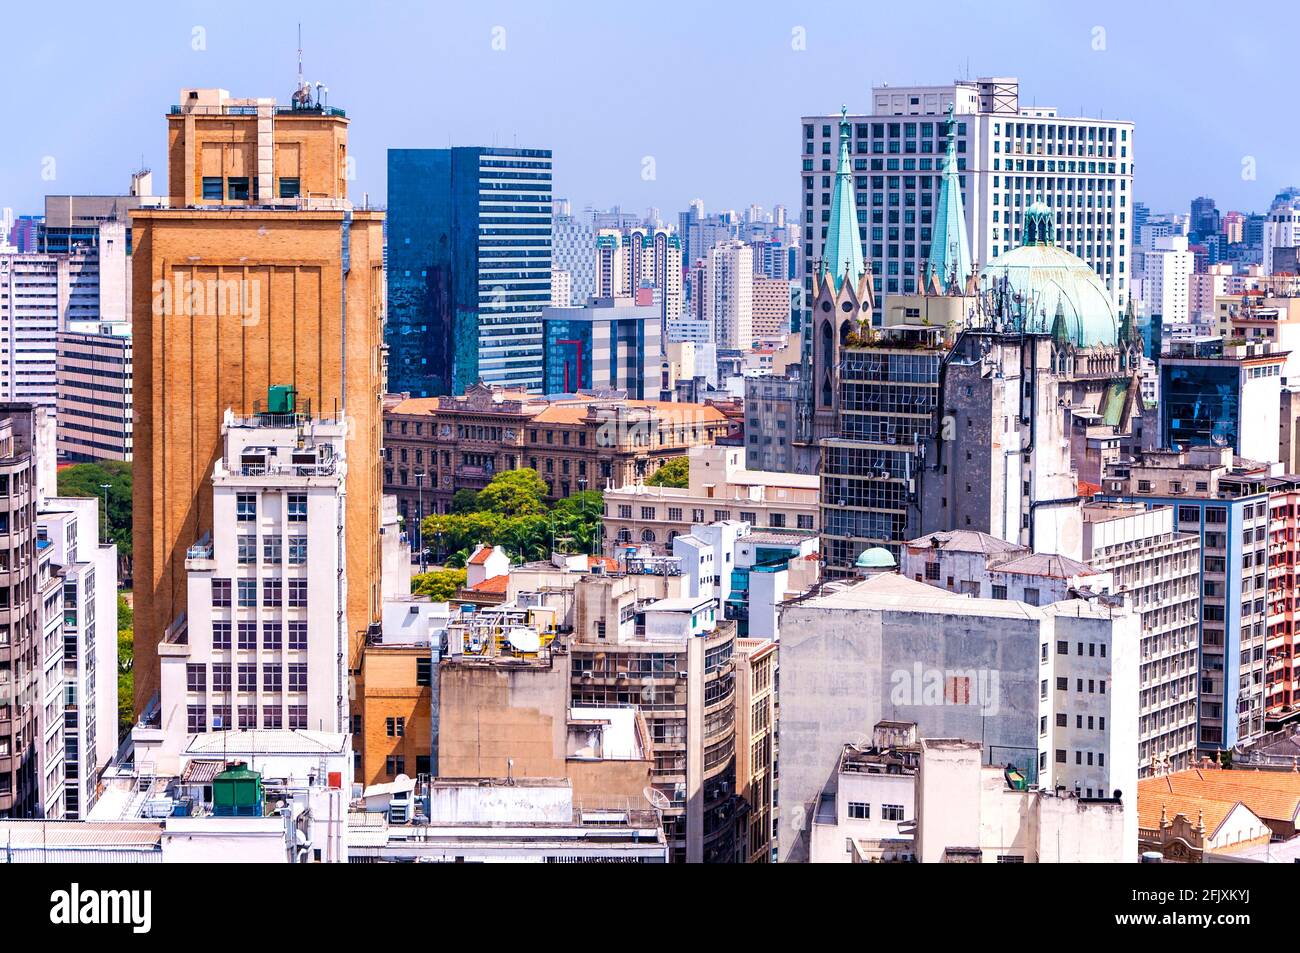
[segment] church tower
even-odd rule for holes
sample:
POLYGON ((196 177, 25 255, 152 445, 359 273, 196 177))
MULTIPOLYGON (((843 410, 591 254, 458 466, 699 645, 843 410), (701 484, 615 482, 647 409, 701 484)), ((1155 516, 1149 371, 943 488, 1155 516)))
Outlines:
POLYGON ((872 274, 864 259, 856 205, 850 143, 851 125, 847 117, 847 107, 841 111, 839 156, 829 221, 821 258, 813 275, 812 292, 812 317, 806 332, 810 337, 805 346, 805 371, 810 384, 808 396, 812 406, 814 439, 837 435, 839 428, 839 389, 836 382, 841 347, 854 335, 870 331, 875 305, 872 274))

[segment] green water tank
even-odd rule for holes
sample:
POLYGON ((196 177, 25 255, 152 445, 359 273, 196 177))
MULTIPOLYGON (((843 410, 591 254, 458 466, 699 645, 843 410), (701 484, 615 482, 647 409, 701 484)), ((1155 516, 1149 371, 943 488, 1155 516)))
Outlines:
POLYGON ((295 389, 290 385, 270 385, 268 389, 268 412, 272 414, 291 414, 295 412, 295 389))
POLYGON ((219 773, 212 781, 213 799, 213 812, 215 816, 236 817, 262 817, 264 796, 261 773, 248 769, 242 762, 219 773))

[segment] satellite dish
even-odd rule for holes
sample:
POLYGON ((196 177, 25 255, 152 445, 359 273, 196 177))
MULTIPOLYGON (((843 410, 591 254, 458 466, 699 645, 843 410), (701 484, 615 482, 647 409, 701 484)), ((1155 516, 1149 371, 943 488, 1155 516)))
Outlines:
POLYGON ((670 799, 661 791, 651 786, 646 786, 643 790, 643 795, 653 808, 659 811, 667 810, 671 805, 670 799))
POLYGON ((510 645, 520 652, 525 653, 534 653, 539 651, 541 647, 541 638, 536 630, 524 627, 518 627, 510 630, 507 639, 510 645))

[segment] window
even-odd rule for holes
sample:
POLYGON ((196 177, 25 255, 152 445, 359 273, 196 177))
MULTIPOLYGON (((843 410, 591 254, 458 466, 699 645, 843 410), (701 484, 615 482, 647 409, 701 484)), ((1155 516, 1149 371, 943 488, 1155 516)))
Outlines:
POLYGON ((289 723, 288 727, 291 729, 305 729, 308 727, 307 716, 307 705, 288 705, 289 717, 289 723))
POLYGON ((204 201, 222 201, 222 178, 219 176, 204 176, 202 179, 202 197, 204 201))
POLYGON ((193 734, 206 732, 207 728, 206 723, 206 706, 202 705, 191 705, 187 707, 187 733, 193 734))
POLYGON ((814 519, 812 515, 800 514, 797 517, 797 528, 801 530, 812 530, 814 527, 814 519))
POLYGON ((231 607, 231 580, 227 578, 214 578, 212 581, 212 603, 213 607, 231 607))
POLYGON ((212 640, 214 649, 223 650, 228 650, 231 646, 231 622, 223 620, 221 621, 214 621, 212 625, 212 640))
POLYGON ((307 498, 306 494, 289 494, 288 499, 288 511, 287 520, 291 523, 305 523, 307 520, 307 498))
POLYGON ((288 580, 288 606, 291 608, 305 608, 307 605, 307 578, 292 578, 288 580))
POLYGON ((241 692, 255 692, 257 689, 257 665, 254 663, 240 663, 238 669, 238 690, 241 692))
POLYGON ((307 648, 307 623, 304 621, 290 621, 288 624, 288 648, 292 650, 301 650, 307 648))
POLYGON ((290 565, 302 565, 306 563, 307 559, 307 541, 306 536, 298 535, 289 537, 289 556, 288 561, 290 565))
POLYGON ((848 817, 855 819, 870 819, 870 805, 866 802, 851 802, 848 803, 848 817))
POLYGON ((243 608, 256 608, 257 604, 257 580, 252 578, 238 580, 238 607, 243 608))
POLYGON ((300 181, 299 177, 280 177, 278 184, 280 198, 297 198, 300 194, 300 181))
POLYGON ((186 664, 187 687, 187 691, 193 693, 203 693, 206 689, 206 667, 201 664, 191 664, 186 664))
POLYGON ((263 686, 265 692, 272 693, 279 693, 282 689, 282 669, 277 665, 268 665, 263 667, 263 686))
POLYGON ((276 705, 268 705, 263 707, 263 727, 269 729, 278 729, 282 727, 282 711, 280 707, 276 705))
POLYGON ((399 755, 395 755, 386 757, 386 773, 391 776, 405 773, 405 768, 404 757, 399 755))
POLYGON ((281 563, 282 559, 282 538, 277 534, 264 537, 263 544, 263 562, 270 565, 277 565, 281 563))
POLYGON ((992 598, 997 599, 1006 599, 1007 595, 1007 589, 1005 585, 992 584, 992 598))
POLYGON ((256 494, 237 494, 236 501, 236 516, 237 522, 255 522, 257 509, 256 500, 256 494))
POLYGON ((431 686, 432 680, 432 658, 418 658, 416 666, 416 682, 417 686, 431 686))
POLYGON ((251 565, 256 563, 258 550, 257 543, 257 538, 255 534, 239 534, 237 544, 237 560, 240 565, 251 565))
POLYGON ((238 727, 242 730, 250 730, 256 728, 256 712, 257 710, 255 705, 240 705, 237 712, 238 718, 238 727))
POLYGON ((265 578, 263 581, 263 606, 273 608, 280 607, 282 603, 282 592, 283 584, 281 579, 277 578, 265 578))
POLYGON ((212 690, 216 693, 225 693, 230 691, 231 687, 231 667, 229 663, 220 663, 212 665, 212 690))
POLYGON ((404 737, 405 717, 390 717, 386 719, 386 734, 390 737, 404 737))
POLYGON ((925 568, 925 576, 928 581, 938 581, 940 578, 940 564, 937 562, 927 562, 925 568))
POLYGON ((262 627, 263 649, 279 650, 282 646, 282 630, 281 623, 277 620, 263 621, 262 627))
POLYGON ((257 647, 256 641, 257 625, 256 621, 238 621, 238 649, 243 650, 255 650, 257 647))
POLYGON ((887 820, 900 821, 905 819, 904 810, 903 805, 891 804, 881 804, 882 814, 882 819, 887 820))
POLYGON ((288 667, 289 672, 288 679, 288 690, 291 692, 303 692, 307 691, 307 663, 291 663, 288 667))
POLYGON ((227 180, 227 195, 230 200, 245 201, 249 199, 249 177, 229 177, 227 180))

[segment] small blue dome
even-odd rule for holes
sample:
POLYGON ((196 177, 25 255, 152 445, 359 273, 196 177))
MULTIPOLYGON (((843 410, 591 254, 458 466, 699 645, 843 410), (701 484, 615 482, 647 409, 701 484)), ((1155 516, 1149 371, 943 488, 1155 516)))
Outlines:
POLYGON ((881 547, 873 547, 865 550, 861 553, 855 562, 856 568, 869 569, 884 569, 895 568, 897 564, 893 556, 888 550, 881 547))

